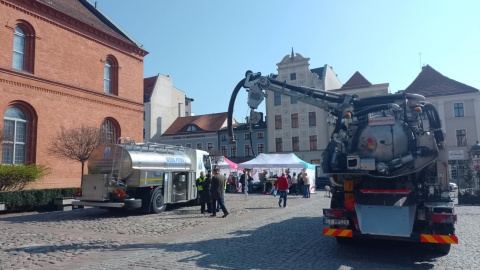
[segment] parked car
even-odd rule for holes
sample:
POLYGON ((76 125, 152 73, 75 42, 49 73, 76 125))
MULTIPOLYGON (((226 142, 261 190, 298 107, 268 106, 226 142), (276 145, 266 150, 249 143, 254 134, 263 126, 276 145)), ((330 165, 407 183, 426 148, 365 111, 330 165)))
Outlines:
POLYGON ((458 190, 458 188, 457 184, 453 183, 449 183, 450 187, 450 191, 458 190))

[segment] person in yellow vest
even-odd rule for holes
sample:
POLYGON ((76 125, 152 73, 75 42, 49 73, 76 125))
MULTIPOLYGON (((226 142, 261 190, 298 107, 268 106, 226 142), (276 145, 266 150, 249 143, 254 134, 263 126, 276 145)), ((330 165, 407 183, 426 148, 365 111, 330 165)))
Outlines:
POLYGON ((205 182, 206 178, 203 171, 200 172, 200 177, 196 179, 197 193, 198 191, 197 196, 198 196, 201 208, 201 213, 203 214, 205 213, 205 209, 206 203, 202 198, 203 189, 202 184, 205 182))

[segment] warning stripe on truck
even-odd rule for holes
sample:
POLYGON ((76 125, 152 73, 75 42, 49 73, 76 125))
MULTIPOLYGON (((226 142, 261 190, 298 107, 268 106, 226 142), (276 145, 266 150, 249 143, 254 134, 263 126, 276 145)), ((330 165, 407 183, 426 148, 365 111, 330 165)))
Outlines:
POLYGON ((323 230, 323 235, 327 236, 331 236, 348 237, 353 237, 353 235, 352 230, 337 229, 333 229, 325 228, 323 230))
POLYGON ((421 234, 421 242, 428 243, 447 244, 458 244, 458 239, 456 236, 442 235, 437 235, 421 234))

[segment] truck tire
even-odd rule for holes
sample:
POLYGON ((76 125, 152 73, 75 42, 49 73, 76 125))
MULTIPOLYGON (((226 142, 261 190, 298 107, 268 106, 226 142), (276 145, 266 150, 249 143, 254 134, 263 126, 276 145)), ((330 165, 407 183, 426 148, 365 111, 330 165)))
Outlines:
POLYGON ((335 237, 337 244, 342 245, 347 245, 352 243, 352 239, 347 237, 339 237, 337 236, 335 237))
POLYGON ((155 191, 152 196, 150 212, 152 213, 156 213, 157 214, 163 212, 166 208, 167 205, 165 203, 164 205, 162 191, 163 190, 159 189, 155 191))
POLYGON ((440 255, 448 255, 449 252, 451 247, 451 244, 432 244, 432 248, 434 252, 440 255))

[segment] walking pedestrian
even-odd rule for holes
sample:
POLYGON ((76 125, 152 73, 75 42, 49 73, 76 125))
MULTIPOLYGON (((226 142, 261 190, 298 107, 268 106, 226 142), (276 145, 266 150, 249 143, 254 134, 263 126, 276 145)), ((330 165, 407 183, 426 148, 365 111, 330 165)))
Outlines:
POLYGON ((219 169, 215 168, 213 171, 212 181, 211 186, 211 191, 212 205, 211 209, 213 210, 212 216, 211 214, 210 217, 216 217, 216 205, 219 204, 223 212, 223 214, 222 218, 226 218, 229 214, 229 213, 222 200, 223 197, 224 199, 224 188, 226 180, 224 176, 219 173, 219 169))
MULTIPOLYGON (((226 184, 227 184, 225 180, 225 183, 223 193, 223 197, 222 195, 221 200, 224 206, 226 207, 225 199, 225 195, 227 186, 226 184)), ((217 204, 216 211, 217 212, 221 211, 220 210, 220 204, 217 204)), ((226 176, 224 173, 225 178, 226 180, 226 176)))
POLYGON ((282 175, 276 179, 275 186, 278 191, 279 197, 279 201, 278 203, 279 207, 282 207, 282 198, 283 200, 283 207, 285 208, 287 205, 287 195, 288 185, 289 187, 287 176, 286 178, 285 173, 282 173, 282 175))

